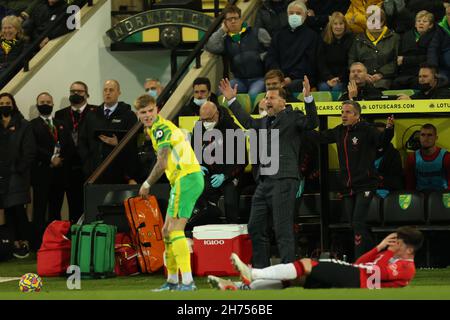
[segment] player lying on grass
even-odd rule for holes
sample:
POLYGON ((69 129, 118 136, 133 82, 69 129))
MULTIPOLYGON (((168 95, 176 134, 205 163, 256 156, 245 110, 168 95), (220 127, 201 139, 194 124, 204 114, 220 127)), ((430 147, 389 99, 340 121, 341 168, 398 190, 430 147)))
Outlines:
POLYGON ((276 265, 262 269, 249 268, 234 252, 231 256, 231 261, 235 268, 240 274, 242 283, 238 283, 212 276, 208 276, 208 282, 214 287, 224 290, 251 289, 280 289, 289 286, 292 280, 298 280, 304 288, 370 288, 403 287, 409 284, 415 274, 414 256, 423 244, 423 236, 420 231, 412 227, 405 226, 397 229, 395 233, 390 234, 373 249, 362 256, 353 264, 337 260, 323 260, 317 261, 310 259, 301 259, 292 263, 276 265))

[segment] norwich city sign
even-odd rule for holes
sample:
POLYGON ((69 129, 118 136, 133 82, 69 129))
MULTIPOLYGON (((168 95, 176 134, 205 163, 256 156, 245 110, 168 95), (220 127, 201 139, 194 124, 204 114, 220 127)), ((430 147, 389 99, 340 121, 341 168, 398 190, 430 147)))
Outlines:
POLYGON ((106 33, 113 42, 118 42, 137 32, 153 28, 169 26, 173 26, 188 27, 206 32, 213 21, 214 18, 201 12, 185 9, 158 9, 144 12, 138 14, 121 21, 108 31, 106 33))

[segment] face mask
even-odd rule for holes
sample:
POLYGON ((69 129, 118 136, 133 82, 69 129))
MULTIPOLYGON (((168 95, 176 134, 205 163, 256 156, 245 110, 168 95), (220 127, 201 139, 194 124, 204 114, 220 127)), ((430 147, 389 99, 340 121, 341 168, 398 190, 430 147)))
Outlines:
POLYGON ((288 20, 288 22, 291 28, 294 29, 295 29, 303 24, 303 17, 299 15, 293 14, 294 15, 289 15, 288 20))
POLYGON ((69 100, 71 103, 72 104, 79 104, 83 102, 85 98, 84 97, 77 94, 73 94, 69 96, 69 100))
POLYGON ((12 111, 12 106, 0 106, 0 116, 7 117, 9 117, 11 115, 12 111))
POLYGON ((203 122, 203 125, 206 131, 212 130, 215 127, 216 123, 217 122, 203 122))
POLYGON ((421 91, 426 92, 432 89, 430 84, 419 84, 419 87, 421 91))
POLYGON ((37 108, 40 114, 44 116, 47 116, 51 114, 53 110, 53 106, 52 105, 44 104, 42 105, 37 105, 37 108))
POLYGON ((147 93, 148 95, 152 97, 157 98, 158 95, 156 90, 149 90, 147 93))
POLYGON ((195 102, 193 103, 200 107, 201 106, 206 102, 207 102, 207 99, 198 99, 194 98, 193 102, 195 102))
POLYGON ((260 116, 263 117, 267 116, 268 112, 267 114, 267 111, 264 110, 260 112, 260 116))

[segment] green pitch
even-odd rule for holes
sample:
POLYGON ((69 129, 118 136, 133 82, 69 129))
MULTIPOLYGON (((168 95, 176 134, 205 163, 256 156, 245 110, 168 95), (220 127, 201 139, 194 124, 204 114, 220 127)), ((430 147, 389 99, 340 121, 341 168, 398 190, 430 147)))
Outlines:
POLYGON ((137 300, 141 299, 164 300, 188 300, 193 299, 198 300, 257 300, 336 299, 450 299, 450 269, 418 270, 416 277, 409 287, 401 289, 391 289, 373 290, 349 289, 305 290, 301 288, 291 288, 283 290, 222 292, 209 287, 204 277, 195 277, 199 290, 195 292, 170 292, 154 293, 149 290, 158 287, 164 282, 164 274, 144 275, 129 277, 120 277, 98 280, 81 280, 81 290, 67 290, 66 278, 43 278, 43 291, 39 293, 20 293, 18 287, 18 280, 2 282, 2 278, 11 277, 19 277, 28 272, 36 272, 36 262, 35 258, 16 260, 0 263, 0 300, 11 299, 78 299, 82 300, 101 299, 126 299, 137 300))

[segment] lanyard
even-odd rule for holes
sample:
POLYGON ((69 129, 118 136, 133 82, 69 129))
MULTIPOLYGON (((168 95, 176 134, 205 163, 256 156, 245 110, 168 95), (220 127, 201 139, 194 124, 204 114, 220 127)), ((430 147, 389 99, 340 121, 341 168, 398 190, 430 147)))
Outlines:
POLYGON ((83 113, 80 113, 80 115, 78 121, 75 119, 74 113, 71 107, 70 109, 70 113, 73 126, 73 131, 78 131, 79 123, 82 119, 83 117, 83 113))
POLYGON ((46 123, 48 127, 49 131, 53 138, 56 143, 58 140, 58 132, 56 126, 51 124, 50 120, 48 119, 46 119, 46 123))

